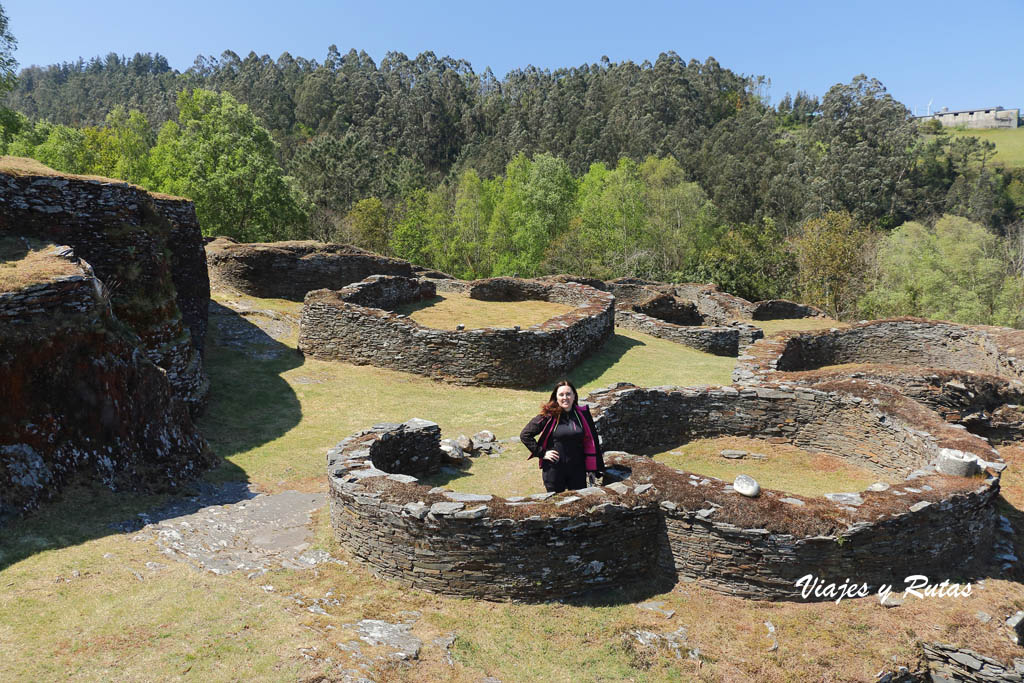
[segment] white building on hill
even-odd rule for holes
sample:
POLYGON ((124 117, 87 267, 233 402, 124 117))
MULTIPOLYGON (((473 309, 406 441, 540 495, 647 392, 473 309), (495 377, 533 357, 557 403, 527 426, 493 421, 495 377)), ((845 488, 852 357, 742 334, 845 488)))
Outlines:
POLYGON ((950 111, 945 108, 929 116, 916 117, 923 120, 935 119, 939 121, 943 126, 952 127, 961 126, 974 129, 1009 128, 1015 128, 1019 127, 1020 109, 1005 109, 1001 106, 982 109, 950 111))

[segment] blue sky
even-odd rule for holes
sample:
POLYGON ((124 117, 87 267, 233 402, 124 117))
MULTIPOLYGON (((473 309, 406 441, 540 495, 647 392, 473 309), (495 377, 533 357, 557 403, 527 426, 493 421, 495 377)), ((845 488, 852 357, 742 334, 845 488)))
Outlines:
POLYGON ((443 2, 362 2, 171 0, 167 2, 0 0, 19 45, 16 56, 21 66, 76 60, 114 52, 130 56, 138 52, 161 52, 179 71, 189 67, 197 55, 217 56, 229 49, 243 57, 251 51, 276 58, 284 52, 322 61, 329 45, 365 50, 377 63, 390 50, 414 56, 423 50, 468 60, 479 73, 488 65, 500 79, 510 70, 531 65, 550 69, 596 62, 605 54, 613 61, 654 61, 661 52, 674 51, 685 59, 715 57, 723 66, 747 75, 764 75, 771 79, 771 100, 801 89, 820 96, 832 85, 862 73, 878 78, 898 100, 922 114, 930 100, 933 108, 1024 107, 1024 0, 991 0, 981 3, 934 1, 759 2, 743 0, 711 2, 599 1, 443 2))

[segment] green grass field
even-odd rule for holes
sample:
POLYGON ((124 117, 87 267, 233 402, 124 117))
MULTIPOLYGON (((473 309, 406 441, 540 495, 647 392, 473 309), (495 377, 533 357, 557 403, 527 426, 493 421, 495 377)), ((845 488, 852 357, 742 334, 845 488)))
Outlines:
MULTIPOLYGON (((611 591, 586 599, 544 604, 493 603, 432 595, 375 578, 335 542, 325 508, 314 517, 315 545, 350 563, 303 571, 281 570, 257 578, 197 572, 159 552, 153 541, 139 541, 111 526, 158 506, 163 497, 112 493, 97 487, 73 486, 51 503, 0 532, 0 680, 170 681, 345 681, 340 669, 364 665, 374 681, 450 681, 476 683, 490 675, 503 681, 736 681, 873 680, 878 670, 915 665, 918 640, 950 640, 1005 659, 1018 650, 998 628, 1003 617, 1024 606, 1020 584, 992 577, 969 598, 912 601, 889 611, 870 598, 834 604, 766 603, 730 598, 688 582, 653 596, 648 588, 611 591), (367 664, 342 647, 354 638, 344 625, 363 619, 398 621, 407 609, 420 612, 412 632, 425 643, 419 659, 407 665, 372 659, 375 649, 364 645, 367 664), (700 648, 699 659, 678 658, 669 648, 642 649, 629 634, 636 630, 670 632, 686 628, 688 647, 700 648), (320 615, 296 606, 295 595, 324 596, 329 590, 342 598, 320 615), (451 664, 432 639, 455 632, 451 664), (638 601, 660 599, 673 618, 637 608, 638 601), (773 623, 780 646, 771 652, 764 621, 773 623), (981 610, 996 617, 986 627, 974 615, 981 610)), ((260 491, 325 490, 325 451, 347 434, 379 422, 421 417, 439 422, 446 437, 490 428, 501 438, 515 435, 547 396, 549 387, 526 390, 455 387, 392 371, 305 359, 295 351, 295 332, 249 345, 231 344, 219 327, 226 321, 255 333, 254 317, 222 312, 212 317, 206 362, 212 385, 209 407, 199 424, 224 463, 208 480, 245 480, 260 491)), ((618 331, 602 350, 571 373, 583 392, 621 380, 643 385, 727 383, 735 359, 712 356, 632 332, 618 331)), ((1024 479, 1015 464, 1024 465, 1024 449, 1018 449, 1003 479, 1004 513, 1023 526, 1024 479)), ((476 460, 477 473, 458 482, 513 492, 518 483, 509 480, 502 458, 476 460)), ((298 307, 292 303, 232 297, 252 308, 267 308, 294 320, 298 307)), ((525 487, 539 484, 536 467, 513 452, 508 457, 525 487)))
POLYGON ((993 142, 996 146, 996 154, 993 161, 1003 164, 1008 167, 1024 167, 1024 127, 1013 129, 972 130, 950 129, 945 129, 955 135, 969 135, 993 142))

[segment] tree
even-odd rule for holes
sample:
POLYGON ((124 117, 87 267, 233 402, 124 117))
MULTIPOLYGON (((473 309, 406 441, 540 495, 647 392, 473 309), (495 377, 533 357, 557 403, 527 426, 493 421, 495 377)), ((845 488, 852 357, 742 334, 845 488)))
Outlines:
POLYGON ((179 115, 177 123, 169 122, 162 127, 151 155, 153 179, 159 191, 186 196, 194 200, 202 229, 206 235, 226 235, 244 241, 278 240, 304 221, 305 215, 297 196, 276 159, 274 142, 249 109, 229 94, 196 89, 180 93, 177 100, 179 115))
POLYGON ((798 270, 797 281, 802 301, 820 307, 833 318, 841 319, 852 313, 857 302, 864 290, 872 240, 870 231, 859 225, 849 213, 828 212, 824 217, 806 221, 802 228, 802 233, 794 242, 798 270))
POLYGON ((715 208, 699 184, 686 181, 686 174, 673 156, 663 158, 649 157, 638 168, 645 187, 648 229, 655 237, 657 245, 653 252, 652 276, 658 280, 691 281, 698 278, 697 270, 698 254, 710 245, 718 231, 719 223, 715 208))
POLYGON ((390 249, 392 254, 417 264, 439 267, 446 258, 446 251, 452 246, 447 234, 450 229, 450 220, 446 205, 440 192, 432 192, 422 188, 414 190, 405 200, 400 209, 400 218, 390 236, 390 249))
POLYGON ((607 169, 603 163, 593 164, 587 174, 580 180, 577 201, 579 208, 579 220, 573 224, 573 228, 554 244, 547 258, 553 269, 606 278, 621 276, 650 276, 654 261, 654 245, 647 230, 647 206, 644 195, 645 188, 636 164, 628 159, 622 159, 614 170, 607 169))
POLYGON ((499 186, 499 181, 483 180, 474 170, 470 169, 460 174, 456 188, 453 218, 454 241, 453 262, 444 270, 461 278, 473 279, 489 275, 493 267, 494 255, 487 247, 488 226, 493 216, 496 197, 495 188, 499 186))
POLYGON ((388 255, 390 234, 386 211, 380 199, 376 197, 371 197, 357 202, 346 216, 344 222, 349 239, 357 246, 382 254, 388 255))
POLYGON ((0 96, 12 89, 16 82, 15 70, 17 66, 17 62, 14 57, 17 41, 9 30, 7 17, 2 6, 0 6, 0 96))
POLYGON ((574 211, 576 184, 565 161, 547 154, 538 155, 531 161, 521 154, 508 164, 491 220, 488 241, 497 258, 491 275, 514 275, 531 277, 540 273, 543 255, 549 243, 555 238, 568 230, 570 218, 574 211))
POLYGON ((881 83, 862 74, 855 77, 850 84, 837 84, 830 89, 822 101, 821 113, 812 126, 812 136, 823 148, 812 182, 812 215, 820 215, 828 210, 848 212, 861 223, 889 227, 899 223, 909 207, 912 196, 911 174, 915 163, 915 146, 920 135, 908 109, 889 95, 881 83))
POLYGON ((917 222, 904 223, 879 244, 877 281, 860 303, 864 313, 873 317, 907 315, 935 318, 970 324, 989 324, 1019 326, 1024 324, 1024 279, 1016 272, 1005 244, 981 225, 958 216, 946 215, 931 227, 917 222))
POLYGON ((782 231, 768 218, 760 225, 740 224, 734 227, 722 226, 708 246, 699 253, 694 280, 715 283, 725 291, 753 301, 792 297, 796 282, 797 266, 795 256, 788 250, 782 231))

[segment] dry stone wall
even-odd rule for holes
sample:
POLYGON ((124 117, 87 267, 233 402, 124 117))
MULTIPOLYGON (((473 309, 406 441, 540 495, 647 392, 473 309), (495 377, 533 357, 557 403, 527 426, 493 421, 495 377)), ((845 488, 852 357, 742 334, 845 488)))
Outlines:
POLYGON ((763 339, 745 350, 733 372, 733 380, 741 384, 787 382, 811 386, 847 377, 874 385, 888 385, 935 411, 945 420, 963 425, 972 431, 998 442, 1024 439, 1024 383, 1019 355, 1024 348, 1021 331, 1000 328, 974 327, 915 319, 894 319, 859 324, 848 328, 763 339), (845 363, 865 364, 853 369, 831 370, 826 366, 845 363))
MULTIPOLYGON (((0 294, 0 408, 0 522, 49 498, 75 475, 83 475, 116 489, 167 490, 214 464, 214 457, 194 425, 184 404, 176 399, 166 373, 151 362, 140 349, 137 338, 115 319, 107 292, 86 262, 80 264, 79 272, 0 294)), ((74 258, 66 246, 56 258, 74 258)))
POLYGON ((304 241, 240 244, 228 238, 220 238, 209 243, 206 249, 207 261, 212 282, 217 286, 225 287, 257 297, 302 301, 308 292, 320 289, 338 289, 376 274, 414 277, 413 266, 405 261, 386 257, 349 245, 304 241))
POLYGON ((735 357, 750 344, 763 336, 763 332, 759 329, 749 325, 738 324, 730 326, 702 327, 678 325, 647 315, 630 311, 617 310, 615 320, 617 326, 626 329, 630 329, 697 349, 714 355, 735 357))
POLYGON ((648 579, 666 569, 663 559, 651 551, 650 540, 663 534, 661 519, 654 504, 623 502, 617 493, 598 489, 547 504, 548 494, 521 499, 500 499, 487 495, 461 494, 430 489, 404 473, 388 473, 369 464, 372 450, 400 448, 403 439, 421 443, 429 432, 433 451, 440 453, 437 426, 417 419, 399 428, 387 425, 349 436, 328 453, 332 525, 339 540, 377 575, 417 588, 445 594, 496 600, 548 600, 648 579), (550 512, 580 505, 581 500, 590 501, 578 514, 550 512), (504 513, 509 510, 520 512, 514 517, 504 513), (532 514, 546 508, 549 515, 532 514))
POLYGON ((429 287, 458 287, 476 299, 524 300, 534 298, 574 306, 574 310, 528 328, 488 328, 469 330, 442 330, 423 327, 407 317, 384 309, 402 301, 384 291, 414 291, 408 279, 380 277, 340 291, 318 290, 306 295, 300 329, 299 350, 316 358, 374 365, 423 375, 460 384, 530 387, 565 374, 612 335, 614 323, 614 296, 579 284, 550 284, 507 278, 452 284, 458 281, 434 280, 421 285, 411 296, 423 298, 429 287), (377 306, 353 304, 348 298, 366 302, 378 295, 377 306))
POLYGON ((189 327, 205 331, 208 298, 204 288, 205 271, 198 265, 198 227, 182 200, 161 201, 140 188, 124 183, 54 175, 15 175, 0 173, 0 235, 24 236, 70 246, 78 257, 85 259, 111 292, 111 301, 116 317, 140 336, 145 354, 165 371, 177 397, 195 412, 202 408, 209 386, 198 350, 202 340, 193 340, 189 327), (183 268, 178 278, 193 281, 185 295, 184 307, 190 311, 190 322, 183 319, 174 282, 175 262, 183 268))
POLYGON ((210 284, 206 260, 205 241, 201 231, 193 201, 159 195, 154 197, 154 203, 159 213, 169 221, 171 230, 167 240, 171 256, 171 273, 176 293, 176 300, 183 319, 190 331, 192 343, 201 356, 204 352, 207 328, 210 294, 210 284))
POLYGON ((757 321, 767 320, 798 319, 813 317, 825 317, 824 311, 815 307, 786 300, 766 300, 756 302, 750 312, 751 319, 757 321))
MULTIPOLYGON (((738 495, 727 482, 677 471, 643 457, 608 451, 609 472, 620 472, 625 480, 581 491, 508 500, 428 488, 406 473, 380 469, 373 449, 394 449, 413 432, 433 429, 420 421, 405 426, 385 425, 344 439, 328 456, 333 525, 340 541, 379 575, 437 592, 495 599, 552 599, 587 591, 596 586, 671 575, 697 580, 719 592, 759 599, 802 599, 797 580, 809 573, 827 582, 898 583, 914 572, 947 579, 966 571, 992 548, 1001 459, 985 442, 941 423, 916 423, 855 396, 804 389, 760 388, 643 389, 619 384, 588 396, 605 449, 624 447, 638 450, 721 434, 765 437, 836 455, 907 481, 824 499, 807 499, 767 490, 755 499, 738 495), (952 446, 983 459, 984 474, 971 480, 938 474, 933 463, 940 448, 952 446)), ((437 453, 439 444, 422 437, 416 447, 437 453)))

